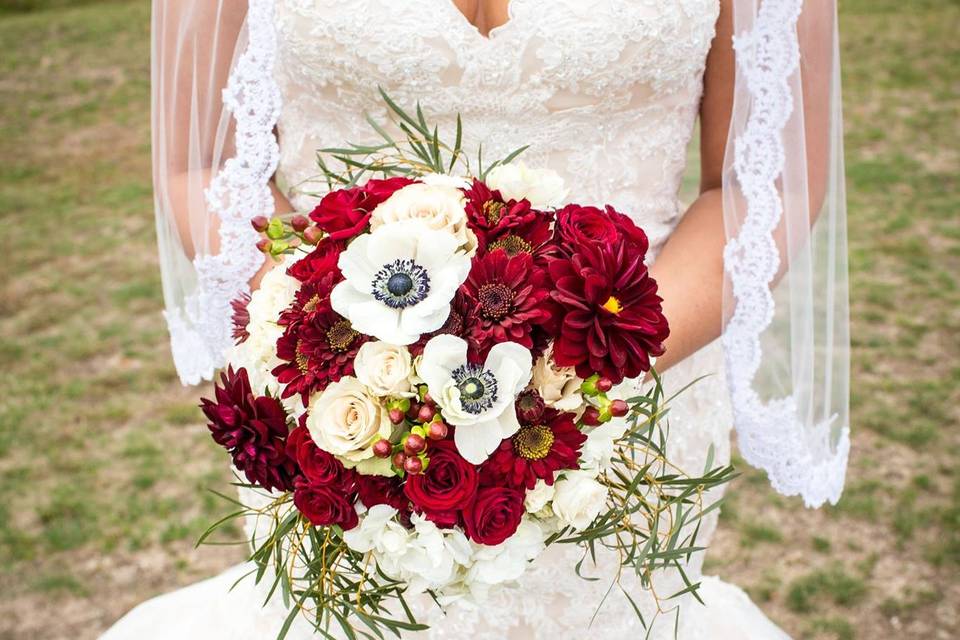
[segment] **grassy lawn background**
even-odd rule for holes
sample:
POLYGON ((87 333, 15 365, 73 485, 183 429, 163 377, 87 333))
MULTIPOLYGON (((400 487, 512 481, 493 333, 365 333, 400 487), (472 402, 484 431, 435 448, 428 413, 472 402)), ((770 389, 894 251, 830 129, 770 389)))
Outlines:
MULTIPOLYGON (((161 315, 149 172, 149 5, 148 1, 0 0, 0 370, 5 381, 0 407, 0 638, 94 638, 119 615, 144 598, 196 580, 241 558, 239 548, 191 548, 200 531, 226 508, 204 488, 226 486, 225 459, 206 434, 195 406, 197 391, 180 387, 172 370, 161 315)), ((733 486, 707 570, 744 587, 771 617, 797 638, 953 638, 960 634, 960 295, 960 229, 957 191, 960 160, 957 141, 960 2, 847 0, 842 5, 854 332, 854 449, 847 489, 839 506, 815 512, 774 494, 759 473, 749 471, 733 486)))

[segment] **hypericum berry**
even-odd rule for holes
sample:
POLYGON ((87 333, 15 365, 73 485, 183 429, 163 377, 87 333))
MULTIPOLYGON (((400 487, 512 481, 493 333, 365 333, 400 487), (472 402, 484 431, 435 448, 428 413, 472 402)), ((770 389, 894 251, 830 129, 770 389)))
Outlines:
POLYGON ((427 426, 427 437, 433 440, 441 440, 446 438, 448 434, 448 427, 443 421, 432 421, 427 426))
POLYGON ((425 392, 423 395, 423 403, 424 403, 431 406, 435 406, 435 402, 429 393, 430 392, 425 392))
POLYGON ((422 472, 423 468, 423 463, 419 457, 407 457, 402 468, 410 475, 416 475, 422 472))
POLYGON ((386 459, 391 456, 393 449, 392 444, 386 439, 381 439, 374 443, 372 449, 373 453, 377 458, 386 459))
POLYGON ((588 426, 597 426, 601 424, 600 413, 596 407, 588 406, 585 410, 581 418, 583 423, 588 426))
POLYGON ((613 381, 606 377, 600 377, 596 382, 596 388, 601 392, 605 393, 610 391, 613 387, 613 381))
POLYGON ((311 245, 316 245, 323 239, 323 232, 318 228, 314 226, 310 226, 303 232, 304 242, 311 245))
POLYGON ((256 245, 259 250, 264 253, 271 253, 273 246, 273 242, 266 238, 259 240, 256 245))
POLYGON ((415 402, 411 402, 408 410, 405 415, 411 420, 417 420, 418 418, 421 405, 415 402))
POLYGON ((404 453, 405 453, 409 456, 415 456, 417 455, 426 449, 427 445, 425 438, 417 434, 410 434, 405 440, 403 444, 404 453))
POLYGON ((394 467, 401 469, 404 468, 405 461, 408 459, 405 453, 400 451, 393 455, 392 462, 394 467))
POLYGON ((299 233, 303 232, 310 226, 310 222, 308 218, 302 215, 296 215, 291 219, 290 223, 293 230, 299 233))
POLYGON ((417 417, 418 421, 424 423, 428 423, 432 421, 436 413, 435 409, 428 404, 424 403, 420 408, 418 412, 417 417))
POLYGON ((397 408, 390 409, 388 414, 390 420, 392 424, 397 425, 403 422, 405 418, 405 414, 401 409, 397 408))
POLYGON ((265 231, 269 225, 269 219, 263 215, 259 215, 251 219, 251 224, 256 231, 261 233, 265 231))
POLYGON ((629 411, 629 406, 623 399, 616 399, 610 402, 609 411, 613 417, 621 417, 626 416, 629 411))

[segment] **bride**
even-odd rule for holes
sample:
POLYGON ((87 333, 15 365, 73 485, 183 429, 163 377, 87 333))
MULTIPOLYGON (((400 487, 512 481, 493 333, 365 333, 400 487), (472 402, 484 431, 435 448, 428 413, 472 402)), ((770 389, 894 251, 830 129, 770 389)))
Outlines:
MULTIPOLYGON (((576 202, 613 204, 647 230, 671 334, 659 363, 668 390, 710 374, 673 404, 669 447, 674 458, 693 470, 704 468, 711 445, 717 462, 728 462, 730 428, 736 426, 743 458, 767 472, 776 490, 816 506, 839 498, 848 452, 846 260, 835 4, 797 0, 357 0, 154 0, 154 141, 157 222, 173 356, 185 385, 209 379, 230 344, 230 301, 249 290, 273 264, 256 249, 251 217, 310 210, 324 188, 317 181, 317 149, 375 140, 362 114, 385 119, 379 86, 405 107, 420 101, 429 118, 450 129, 462 113, 467 140, 483 141, 488 157, 499 157, 525 143, 527 164, 549 167, 564 177, 576 202), (677 196, 689 140, 700 122, 700 196, 683 211, 677 196)), ((633 604, 609 585, 615 563, 600 553, 587 581, 574 575, 569 544, 546 552, 515 586, 478 609, 423 607, 431 638, 644 638, 633 604)), ((103 636, 108 640, 152 638, 271 639, 286 618, 278 597, 269 601, 242 564, 215 578, 147 602, 132 611, 103 636)), ((737 587, 700 575, 701 555, 693 556, 686 575, 701 582, 698 602, 689 594, 661 603, 624 579, 655 638, 787 638, 737 587)), ((655 584, 663 594, 683 589, 677 575, 665 574, 655 584)), ((717 511, 704 522, 700 540, 710 540, 717 511)), ((311 638, 308 627, 294 627, 287 638, 311 638)))

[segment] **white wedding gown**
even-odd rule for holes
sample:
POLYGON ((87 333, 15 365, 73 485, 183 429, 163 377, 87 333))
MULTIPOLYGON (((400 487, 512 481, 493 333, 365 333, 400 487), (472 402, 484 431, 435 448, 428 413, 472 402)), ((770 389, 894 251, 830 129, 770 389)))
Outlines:
MULTIPOLYGON (((351 142, 375 141, 361 113, 383 116, 378 84, 403 106, 422 101, 427 117, 450 130, 459 111, 465 124, 465 141, 484 141, 484 157, 497 159, 522 144, 532 145, 523 157, 528 164, 551 167, 566 179, 573 202, 610 203, 631 216, 648 232, 654 256, 682 215, 677 193, 702 90, 702 76, 718 13, 718 0, 555 0, 546 11, 540 1, 512 0, 510 21, 484 38, 449 0, 278 0, 275 7, 278 42, 277 76, 285 104, 279 122, 280 163, 276 178, 298 210, 308 210, 323 187, 316 179, 315 150, 351 142)), ((456 606, 445 614, 423 601, 422 618, 434 626, 416 637, 491 640, 633 639, 646 637, 628 600, 610 583, 617 560, 600 553, 598 565, 583 572, 601 579, 589 582, 576 576, 573 568, 581 555, 574 546, 551 547, 513 588, 502 592, 477 611, 456 606)), ((286 616, 277 600, 263 607, 264 591, 249 578, 230 588, 250 567, 242 564, 219 576, 139 605, 103 636, 104 640, 180 639, 271 640, 286 616)), ((703 469, 711 443, 718 463, 728 462, 731 421, 718 343, 670 370, 664 379, 669 392, 704 374, 714 374, 678 398, 671 410, 669 456, 694 474, 703 469)), ((665 609, 679 607, 678 638, 724 640, 787 638, 737 587, 704 576, 700 590, 705 606, 686 596, 664 603, 665 609)), ((649 638, 674 638, 676 610, 658 617, 649 638)), ((666 596, 682 588, 678 575, 663 575, 656 583, 658 593, 666 596)), ((655 606, 653 598, 633 585, 633 597, 650 621, 655 606)), ((707 544, 717 523, 714 511, 702 528, 698 543, 707 544)), ((307 624, 297 624, 287 637, 297 640, 313 637, 307 624)), ((686 568, 692 581, 700 577, 701 553, 686 568)))

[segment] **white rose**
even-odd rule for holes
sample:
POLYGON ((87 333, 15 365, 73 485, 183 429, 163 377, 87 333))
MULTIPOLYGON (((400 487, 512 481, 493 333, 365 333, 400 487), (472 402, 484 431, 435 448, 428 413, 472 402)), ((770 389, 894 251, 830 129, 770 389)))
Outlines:
POLYGON ((548 406, 564 412, 576 412, 583 408, 583 400, 580 388, 583 380, 577 376, 573 367, 558 367, 552 359, 552 347, 535 363, 532 374, 532 386, 540 395, 548 406))
POLYGON ((528 199, 534 208, 551 208, 560 206, 568 194, 568 190, 559 174, 549 169, 535 169, 527 167, 523 162, 516 162, 497 166, 487 174, 486 182, 489 187, 500 192, 503 197, 508 200, 528 199))
POLYGON ((389 437, 392 430, 388 415, 378 402, 367 394, 366 388, 354 377, 344 377, 340 381, 332 383, 322 392, 311 399, 311 410, 306 421, 306 427, 318 447, 349 462, 356 463, 372 457, 371 445, 380 438, 389 437))
POLYGON ((356 378, 367 387, 375 396, 382 397, 412 396, 410 377, 413 372, 411 355, 406 348, 379 341, 363 343, 356 356, 354 364, 356 378))
POLYGON ((553 512, 562 524, 569 526, 577 530, 582 530, 588 527, 593 521, 604 509, 607 497, 607 489, 587 472, 573 471, 565 474, 563 478, 556 483, 556 490, 552 504, 553 512))
POLYGON ((371 231, 375 231, 382 225, 408 220, 418 220, 426 224, 428 228, 449 233, 457 239, 460 249, 469 256, 473 256, 477 248, 477 239, 474 233, 468 228, 465 208, 466 198, 459 189, 451 185, 414 183, 398 190, 373 210, 370 221, 371 231))
POLYGON ((525 509, 529 513, 536 514, 545 508, 552 499, 555 493, 555 486, 547 484, 544 480, 538 479, 535 486, 532 490, 527 491, 524 502, 525 509))

